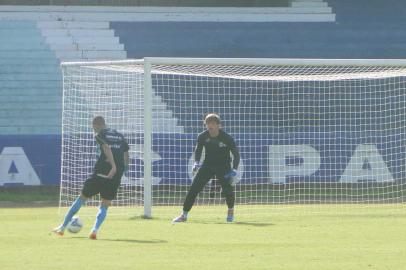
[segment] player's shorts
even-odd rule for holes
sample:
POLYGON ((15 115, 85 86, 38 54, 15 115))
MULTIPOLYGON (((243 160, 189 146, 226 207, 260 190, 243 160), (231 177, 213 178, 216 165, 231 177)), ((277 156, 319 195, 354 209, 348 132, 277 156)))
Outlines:
POLYGON ((111 179, 107 179, 93 174, 90 178, 85 181, 82 191, 82 193, 84 196, 89 198, 95 195, 100 194, 101 198, 108 200, 113 200, 116 198, 117 192, 121 182, 121 178, 123 174, 122 172, 117 172, 115 176, 111 179))

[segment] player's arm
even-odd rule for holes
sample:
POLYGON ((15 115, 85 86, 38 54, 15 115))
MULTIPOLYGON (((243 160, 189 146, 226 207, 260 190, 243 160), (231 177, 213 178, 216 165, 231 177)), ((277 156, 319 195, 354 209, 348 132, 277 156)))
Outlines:
POLYGON ((198 139, 197 144, 195 148, 194 154, 195 158, 195 162, 199 163, 202 155, 203 147, 203 145, 198 139))
POLYGON ((233 157, 233 163, 231 171, 228 172, 225 176, 225 178, 229 180, 231 185, 234 186, 236 183, 237 170, 240 162, 240 154, 234 140, 231 137, 230 140, 230 152, 232 153, 233 157))
POLYGON ((233 156, 233 169, 236 170, 237 170, 240 162, 240 154, 236 146, 234 144, 234 148, 230 148, 232 149, 230 150, 233 156))
POLYGON ((201 166, 200 161, 201 158, 204 145, 203 144, 201 141, 200 136, 199 136, 197 140, 197 144, 195 148, 194 154, 195 158, 195 160, 192 171, 193 175, 194 173, 195 175, 201 166))
POLYGON ((125 168, 128 168, 129 162, 129 152, 127 151, 125 152, 124 153, 124 164, 125 168))
POLYGON ((127 151, 123 153, 124 159, 124 173, 127 173, 129 169, 129 152, 127 151))
POLYGON ((124 161, 124 172, 127 172, 129 167, 129 146, 126 140, 123 137, 123 142, 122 146, 124 161))
POLYGON ((116 173, 116 166, 112 152, 110 146, 106 143, 105 143, 101 145, 103 151, 106 156, 108 164, 109 162, 111 166, 111 167, 110 171, 106 177, 110 179, 112 179, 116 173))

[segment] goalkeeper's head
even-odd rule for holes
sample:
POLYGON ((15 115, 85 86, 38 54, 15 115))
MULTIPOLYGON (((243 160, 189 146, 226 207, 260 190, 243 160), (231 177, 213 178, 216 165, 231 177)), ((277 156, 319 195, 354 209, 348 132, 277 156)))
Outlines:
POLYGON ((219 125, 221 124, 221 120, 219 115, 216 113, 210 113, 206 115, 204 119, 204 124, 206 125, 211 122, 216 124, 219 125))
POLYGON ((106 127, 105 120, 102 116, 97 116, 93 118, 92 125, 95 132, 98 133, 98 132, 106 127))
POLYGON ((210 134, 210 135, 214 137, 218 135, 220 127, 221 122, 220 117, 218 114, 214 113, 208 113, 204 119, 204 123, 210 134))

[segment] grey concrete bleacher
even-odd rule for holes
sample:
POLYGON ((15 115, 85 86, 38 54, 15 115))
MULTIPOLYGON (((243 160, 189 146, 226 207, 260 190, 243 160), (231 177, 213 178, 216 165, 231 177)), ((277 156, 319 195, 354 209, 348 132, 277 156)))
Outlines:
MULTIPOLYGON (((132 7, 47 6, 0 6, 0 39, 5 41, 0 43, 0 83, 1 105, 4 110, 0 115, 1 134, 12 134, 59 133, 61 116, 61 75, 58 65, 60 61, 114 60, 128 58, 123 44, 109 23, 113 21, 181 21, 185 23, 192 21, 327 21, 334 21, 335 16, 329 6, 321 0, 298 0, 283 4, 267 5, 246 6, 232 7, 226 5, 218 7, 148 7, 144 6, 132 7)), ((165 115, 165 120, 156 124, 160 127, 165 126, 167 131, 180 131, 184 130, 177 125, 177 121, 162 100, 154 99, 155 114, 165 115)), ((166 43, 161 43, 160 47, 167 47, 166 43)))
POLYGON ((43 21, 81 21, 85 22, 112 21, 152 21, 150 22, 163 21, 167 22, 174 21, 195 21, 199 22, 210 21, 214 21, 225 22, 229 21, 250 22, 288 22, 318 22, 335 21, 335 15, 326 2, 319 0, 295 0, 290 2, 290 6, 278 7, 193 7, 174 7, 168 6, 162 7, 148 6, 126 7, 115 7, 69 6, 0 6, 0 18, 11 20, 16 18, 28 20, 43 21))
POLYGON ((3 21, 0 25, 0 105, 2 109, 0 112, 0 134, 55 134, 60 133, 61 103, 61 74, 59 70, 59 63, 41 35, 41 31, 36 27, 36 23, 31 21, 3 21))

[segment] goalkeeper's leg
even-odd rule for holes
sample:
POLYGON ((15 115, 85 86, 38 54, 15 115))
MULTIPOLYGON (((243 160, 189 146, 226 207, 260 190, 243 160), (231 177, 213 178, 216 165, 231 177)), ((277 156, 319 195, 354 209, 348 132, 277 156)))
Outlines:
POLYGON ((224 178, 219 175, 218 174, 219 181, 221 185, 222 189, 222 196, 225 197, 227 206, 228 206, 227 218, 227 222, 233 222, 234 220, 234 212, 235 198, 235 194, 234 189, 230 182, 231 181, 226 181, 224 178))
POLYGON ((183 213, 178 217, 174 219, 173 218, 173 222, 185 222, 187 219, 188 213, 191 209, 194 203, 197 196, 204 187, 214 175, 214 173, 210 168, 203 166, 204 167, 200 168, 198 172, 194 178, 193 181, 192 185, 190 187, 185 199, 183 206, 183 213))

